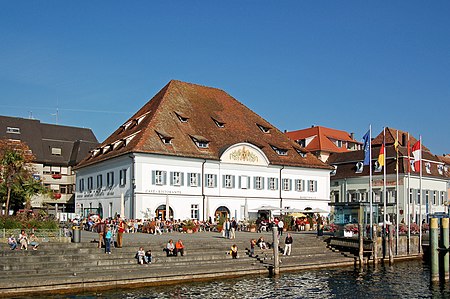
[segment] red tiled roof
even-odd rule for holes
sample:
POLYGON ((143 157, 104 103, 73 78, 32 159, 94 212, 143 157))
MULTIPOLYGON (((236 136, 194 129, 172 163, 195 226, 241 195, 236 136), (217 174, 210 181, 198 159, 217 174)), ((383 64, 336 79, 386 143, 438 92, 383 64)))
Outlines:
POLYGON ((311 154, 302 157, 297 151, 302 151, 298 145, 265 120, 222 90, 179 81, 172 80, 124 124, 106 139, 99 148, 113 145, 113 149, 97 155, 88 157, 81 162, 79 167, 86 166, 118 156, 134 152, 218 160, 225 149, 234 144, 245 142, 251 143, 259 147, 265 153, 271 164, 329 169, 330 167, 311 154), (194 142, 195 136, 208 143, 208 148, 198 148, 194 142), (171 144, 162 143, 159 133, 171 138, 171 144), (287 155, 278 155, 271 146, 281 149, 287 149, 287 155), (270 129, 266 134, 259 126, 270 129), (219 127, 216 121, 222 123, 224 127, 219 127))
POLYGON ((328 128, 320 126, 315 126, 310 128, 288 132, 285 133, 290 139, 295 141, 304 139, 314 137, 310 142, 305 148, 307 150, 311 152, 317 151, 338 152, 348 152, 349 150, 345 147, 339 147, 331 141, 331 139, 338 140, 360 144, 361 143, 351 138, 349 134, 345 131, 328 128))

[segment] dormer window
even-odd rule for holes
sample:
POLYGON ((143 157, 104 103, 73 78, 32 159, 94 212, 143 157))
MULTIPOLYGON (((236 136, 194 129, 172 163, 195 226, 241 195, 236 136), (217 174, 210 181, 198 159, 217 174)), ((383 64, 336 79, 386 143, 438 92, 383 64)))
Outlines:
POLYGON ((112 146, 113 145, 109 144, 105 146, 102 148, 102 153, 104 154, 111 150, 112 146))
POLYGON ((267 134, 270 133, 270 128, 259 124, 257 124, 258 127, 262 132, 267 134))
POLYGON ((100 149, 94 149, 92 152, 92 157, 96 157, 101 151, 100 149))
POLYGON ((125 140, 124 139, 125 143, 125 146, 127 146, 131 141, 140 131, 137 132, 124 138, 125 140))
POLYGON ((300 139, 296 141, 301 147, 306 147, 306 139, 300 139))
POLYGON ((343 146, 343 142, 340 140, 336 140, 336 143, 337 147, 341 148, 343 146))
POLYGON ((180 122, 184 123, 187 123, 189 119, 187 116, 185 116, 178 112, 175 112, 175 113, 177 117, 180 121, 180 122))
POLYGON ((307 153, 300 151, 302 150, 296 149, 297 153, 303 158, 305 158, 307 155, 307 153))
POLYGON ((287 156, 288 150, 286 149, 279 148, 275 146, 271 145, 272 148, 278 155, 283 156, 287 156))
POLYGON ((331 177, 332 176, 336 175, 338 166, 336 165, 332 165, 333 169, 334 168, 330 173, 331 177))
POLYGON ((136 122, 138 126, 150 112, 149 110, 148 112, 147 112, 136 119, 136 122))
POLYGON ((364 166, 363 162, 359 161, 361 162, 357 162, 356 165, 356 169, 355 173, 362 173, 364 168, 364 166))
POLYGON ((14 127, 7 127, 6 129, 6 133, 16 134, 20 134, 20 128, 14 127))
POLYGON ((443 175, 444 170, 444 166, 442 165, 437 165, 438 173, 441 175, 443 175))
POLYGON ((191 137, 193 141, 197 146, 197 147, 202 149, 210 147, 209 146, 209 141, 205 138, 201 136, 195 135, 197 136, 191 136, 191 137))
POLYGON ((121 139, 117 141, 112 144, 114 150, 115 150, 123 146, 124 145, 124 141, 121 139))
POLYGON ((156 132, 160 139, 164 144, 172 144, 172 141, 173 137, 169 136, 166 134, 156 131, 156 132))
POLYGON ((212 119, 216 125, 216 126, 220 128, 224 128, 225 124, 224 122, 219 121, 216 119, 212 118, 212 119))
POLYGON ((429 174, 431 174, 431 164, 428 162, 426 162, 425 165, 426 172, 429 174))
POLYGON ((51 154, 55 156, 60 156, 62 155, 62 151, 61 148, 53 148, 52 146, 51 150, 51 154))

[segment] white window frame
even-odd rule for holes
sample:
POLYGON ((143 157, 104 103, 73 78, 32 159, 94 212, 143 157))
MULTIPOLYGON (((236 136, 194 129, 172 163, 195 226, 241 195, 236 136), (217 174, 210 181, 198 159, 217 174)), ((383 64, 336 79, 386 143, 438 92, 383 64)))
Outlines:
POLYGON ((89 191, 93 190, 93 177, 91 176, 90 175, 87 179, 87 187, 89 191))
POLYGON ((291 179, 287 178, 283 178, 282 181, 283 191, 290 191, 291 189, 291 179))
POLYGON ((227 188, 231 188, 235 187, 233 185, 233 177, 235 176, 231 175, 224 175, 224 187, 227 188))
POLYGON ((191 204, 191 219, 197 219, 198 221, 199 217, 199 205, 197 204, 191 204))
POLYGON ((120 186, 125 186, 126 184, 126 177, 127 169, 121 169, 119 172, 119 182, 120 186))
POLYGON ((260 190, 262 190, 264 187, 264 177, 258 176, 256 177, 255 178, 255 189, 260 190))
POLYGON ((273 177, 269 177, 268 180, 268 189, 271 190, 277 190, 277 179, 273 177))
POLYGON ((115 172, 111 171, 107 173, 107 187, 111 188, 114 184, 114 173, 115 172))
POLYGON ((103 186, 103 181, 102 174, 98 174, 96 180, 97 186, 96 184, 97 189, 101 189, 103 186))
POLYGON ((308 191, 311 192, 317 192, 317 180, 309 180, 308 183, 308 191))
POLYGON ((300 179, 296 179, 295 182, 295 190, 299 192, 304 192, 305 190, 305 180, 300 179))
POLYGON ((206 174, 206 187, 211 188, 217 187, 216 186, 216 178, 215 180, 216 176, 213 174, 206 174))
POLYGON ((174 186, 182 186, 183 184, 182 180, 183 178, 182 173, 180 172, 172 172, 171 176, 172 182, 170 183, 174 186))
POLYGON ((189 186, 193 187, 197 187, 198 185, 198 174, 196 173, 189 173, 189 186))
POLYGON ((164 175, 163 177, 164 172, 160 170, 156 170, 155 173, 155 184, 158 185, 163 185, 164 183, 164 179, 163 181, 164 175))

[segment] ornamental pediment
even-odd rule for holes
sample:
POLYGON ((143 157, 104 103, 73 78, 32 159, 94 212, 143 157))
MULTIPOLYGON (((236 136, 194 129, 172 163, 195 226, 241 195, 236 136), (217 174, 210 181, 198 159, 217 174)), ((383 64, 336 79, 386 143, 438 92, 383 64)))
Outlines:
POLYGON ((241 164, 256 165, 261 165, 266 166, 270 163, 267 158, 263 152, 257 147, 251 144, 247 143, 240 143, 231 146, 223 153, 221 157, 221 161, 227 163, 241 164))

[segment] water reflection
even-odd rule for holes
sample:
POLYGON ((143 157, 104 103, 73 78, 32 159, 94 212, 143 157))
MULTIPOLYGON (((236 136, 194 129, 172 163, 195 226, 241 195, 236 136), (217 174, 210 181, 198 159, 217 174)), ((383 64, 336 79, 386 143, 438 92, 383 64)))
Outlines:
MULTIPOLYGON (((441 285, 430 285, 430 275, 428 267, 420 261, 411 261, 393 264, 393 266, 383 265, 365 267, 362 271, 358 269, 348 268, 341 268, 284 274, 276 278, 264 277, 247 277, 209 282, 182 284, 173 286, 155 287, 109 292, 98 294, 83 294, 63 297, 76 299, 87 298, 127 298, 131 299, 154 298, 177 298, 181 299, 188 298, 280 298, 450 298, 450 292, 449 283, 441 285)), ((60 295, 46 298, 62 298, 60 295)))

